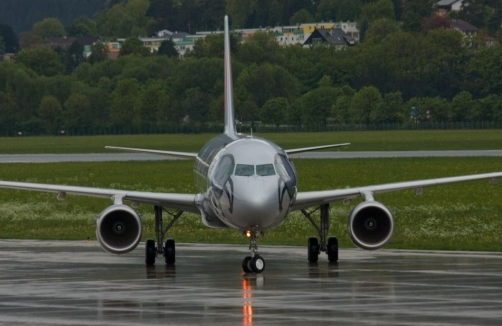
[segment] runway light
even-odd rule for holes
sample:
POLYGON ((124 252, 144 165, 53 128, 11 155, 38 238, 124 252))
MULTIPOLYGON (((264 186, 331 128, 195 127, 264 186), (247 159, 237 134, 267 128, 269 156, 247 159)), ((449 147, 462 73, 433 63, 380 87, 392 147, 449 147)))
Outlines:
POLYGON ((249 239, 251 236, 251 231, 247 230, 249 231, 246 231, 246 235, 249 239))

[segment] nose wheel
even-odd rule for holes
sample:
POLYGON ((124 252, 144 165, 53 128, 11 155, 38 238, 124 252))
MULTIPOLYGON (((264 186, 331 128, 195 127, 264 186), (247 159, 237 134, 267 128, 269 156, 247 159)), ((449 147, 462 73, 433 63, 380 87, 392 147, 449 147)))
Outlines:
POLYGON ((257 232, 254 230, 246 232, 246 236, 248 236, 250 240, 250 244, 249 248, 251 252, 250 256, 245 257, 242 263, 242 268, 245 273, 262 273, 265 268, 265 260, 258 254, 257 239, 257 232))
POLYGON ((252 272, 256 273, 260 273, 264 271, 265 267, 265 261, 261 256, 257 255, 253 257, 249 256, 245 257, 242 263, 242 267, 244 272, 247 273, 252 273, 252 272))

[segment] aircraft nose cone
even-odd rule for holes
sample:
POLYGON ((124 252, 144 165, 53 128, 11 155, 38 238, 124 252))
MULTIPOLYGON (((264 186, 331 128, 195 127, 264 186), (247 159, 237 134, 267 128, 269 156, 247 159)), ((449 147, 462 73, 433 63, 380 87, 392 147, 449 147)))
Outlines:
POLYGON ((264 229, 280 224, 284 218, 287 212, 289 205, 289 201, 281 208, 280 201, 280 184, 278 178, 268 177, 251 177, 247 178, 243 178, 234 183, 235 187, 235 193, 240 195, 234 198, 232 218, 238 223, 241 228, 248 228, 253 226, 264 229))

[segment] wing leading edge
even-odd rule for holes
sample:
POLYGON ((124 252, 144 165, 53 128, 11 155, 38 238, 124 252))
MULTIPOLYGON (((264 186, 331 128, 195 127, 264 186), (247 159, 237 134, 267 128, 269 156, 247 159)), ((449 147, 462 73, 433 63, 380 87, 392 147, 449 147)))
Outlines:
POLYGON ((292 206, 292 210, 298 210, 327 203, 360 197, 371 200, 374 194, 379 194, 402 190, 413 189, 419 189, 423 187, 434 186, 462 182, 486 179, 495 180, 502 177, 502 172, 480 174, 452 177, 429 179, 425 180, 409 181, 376 185, 351 188, 321 191, 303 192, 298 193, 292 206))
POLYGON ((194 159, 197 157, 197 153, 187 152, 167 151, 159 150, 145 149, 133 148, 121 147, 109 146, 105 146, 106 149, 134 152, 158 155, 168 156, 189 159, 194 159))

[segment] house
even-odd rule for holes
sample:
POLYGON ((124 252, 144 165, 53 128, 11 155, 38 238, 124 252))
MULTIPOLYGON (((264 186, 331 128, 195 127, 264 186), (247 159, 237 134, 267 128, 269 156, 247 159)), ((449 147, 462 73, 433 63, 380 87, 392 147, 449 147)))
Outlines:
POLYGON ((476 36, 478 30, 479 29, 474 26, 462 20, 455 20, 451 22, 451 28, 455 29, 461 33, 465 36, 470 36, 468 37, 476 36))
POLYGON ((286 46, 298 44, 303 44, 305 40, 305 36, 303 30, 304 29, 298 29, 296 30, 287 31, 281 32, 283 33, 279 32, 274 33, 275 38, 278 44, 282 46, 286 46))
POLYGON ((76 42, 84 47, 83 55, 86 58, 90 56, 92 52, 91 47, 92 45, 101 40, 100 37, 96 36, 74 37, 68 37, 47 37, 44 46, 52 50, 59 48, 66 50, 75 42, 76 42))
POLYGON ((461 10, 463 4, 463 0, 440 0, 440 1, 436 3, 436 8, 438 9, 438 13, 441 15, 445 15, 450 12, 452 11, 456 11, 457 12, 461 10))
POLYGON ((327 43, 330 45, 338 47, 353 46, 357 43, 356 39, 351 37, 340 28, 333 28, 329 29, 318 29, 314 30, 304 43, 304 46, 308 46, 314 44, 323 43, 327 43))

